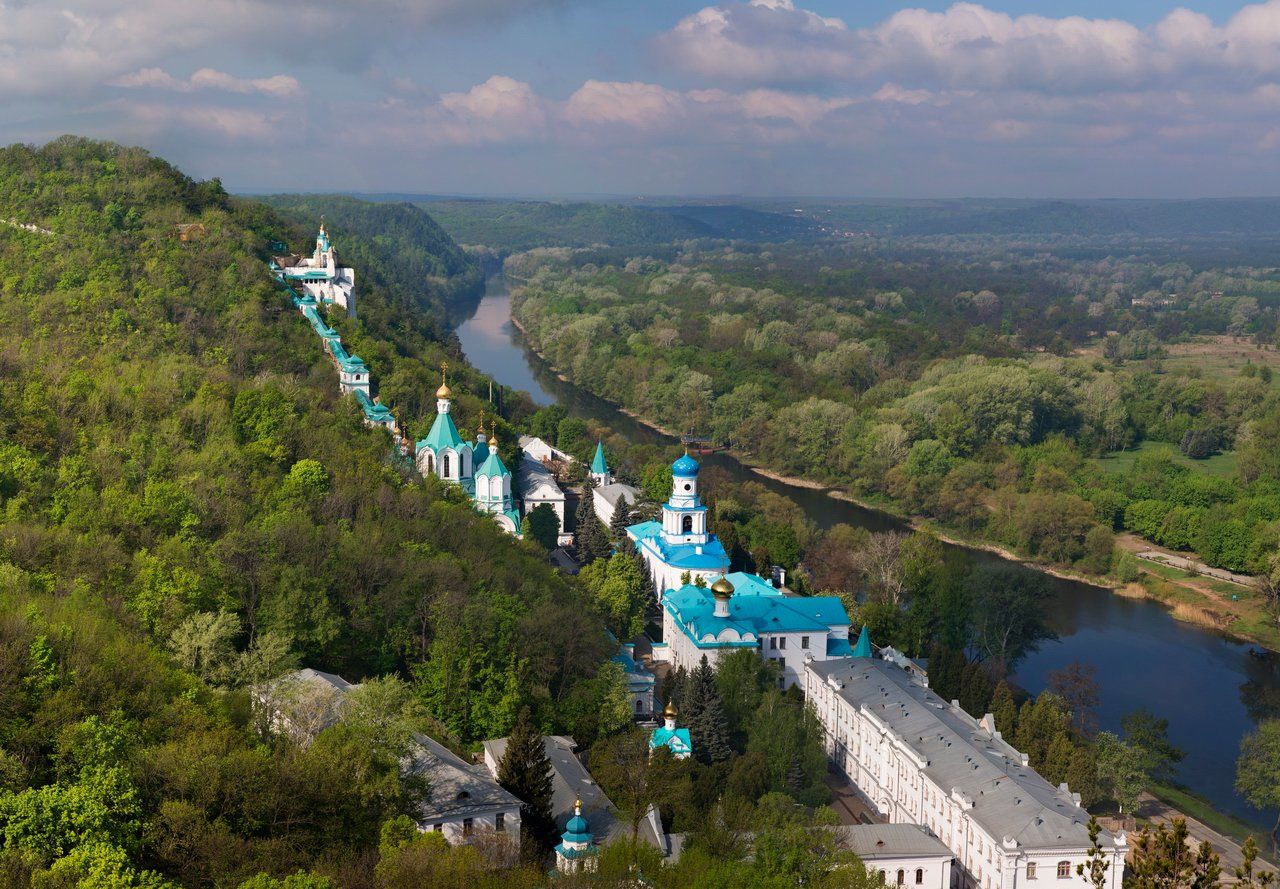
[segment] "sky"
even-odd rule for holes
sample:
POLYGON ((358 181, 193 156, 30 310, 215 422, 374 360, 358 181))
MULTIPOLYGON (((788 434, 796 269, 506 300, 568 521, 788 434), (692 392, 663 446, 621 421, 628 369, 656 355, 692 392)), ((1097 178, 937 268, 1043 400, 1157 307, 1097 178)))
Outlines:
POLYGON ((383 191, 441 194, 550 196, 793 195, 820 197, 1187 197, 1280 195, 1280 0, 1246 4, 1212 0, 1181 6, 1149 0, 1013 0, 905 5, 884 0, 0 0, 0 137, 36 143, 70 132, 144 146, 200 178, 219 176, 230 190, 383 191))

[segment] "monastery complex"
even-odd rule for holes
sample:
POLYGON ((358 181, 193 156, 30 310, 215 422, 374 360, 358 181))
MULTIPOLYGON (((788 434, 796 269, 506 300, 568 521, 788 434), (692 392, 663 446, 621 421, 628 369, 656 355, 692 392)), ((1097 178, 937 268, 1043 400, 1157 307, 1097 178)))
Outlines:
MULTIPOLYGON (((731 570, 729 555, 713 533, 698 489, 699 463, 686 453, 672 464, 672 490, 655 518, 631 524, 625 532, 646 565, 661 614, 662 640, 652 643, 652 663, 658 671, 697 668, 704 658, 713 665, 728 652, 746 648, 776 665, 781 687, 801 689, 823 728, 831 762, 886 823, 843 827, 849 845, 891 885, 951 889, 1087 889, 1092 884, 1076 870, 1089 859, 1088 814, 1067 785, 1051 786, 997 730, 990 713, 978 720, 930 690, 926 671, 901 653, 873 646, 865 627, 851 644, 853 625, 839 597, 796 595, 775 580, 731 570)), ((503 529, 518 538, 524 515, 545 504, 557 515, 560 544, 574 541, 566 522, 566 495, 547 466, 575 460, 537 438, 521 437, 515 476, 503 460, 495 434, 485 437, 482 419, 473 438, 463 438, 452 417, 452 392, 444 375, 436 394, 436 416, 425 438, 406 441, 392 411, 372 397, 369 370, 324 320, 321 310, 334 305, 356 316, 355 271, 339 264, 330 236, 322 224, 311 257, 275 256, 270 267, 322 342, 337 371, 340 391, 356 398, 369 425, 384 427, 419 472, 458 486, 503 529)), ((419 828, 441 832, 449 842, 466 842, 483 830, 520 838, 520 801, 499 787, 495 777, 506 739, 485 742, 485 767, 466 762, 431 739, 418 735, 406 768, 428 777, 433 793, 419 817, 419 828)), ((557 822, 562 831, 555 864, 563 872, 592 871, 602 844, 617 835, 617 811, 582 766, 572 738, 546 738, 554 772, 557 822)), ((342 701, 353 686, 336 676, 304 670, 254 694, 276 728, 293 733, 314 731, 341 718, 342 701), (309 702, 300 717, 297 700, 309 702)), ((660 689, 648 664, 636 659, 634 646, 624 641, 614 659, 624 670, 636 719, 652 727, 649 748, 684 759, 699 743, 671 705, 656 714, 660 689)), ((587 473, 596 516, 608 524, 618 508, 640 502, 641 491, 616 479, 599 444, 587 473)), ((1125 836, 1102 834, 1109 889, 1121 889, 1126 848, 1125 836)), ((680 838, 664 835, 657 812, 649 812, 641 838, 667 856, 679 854, 680 838)))

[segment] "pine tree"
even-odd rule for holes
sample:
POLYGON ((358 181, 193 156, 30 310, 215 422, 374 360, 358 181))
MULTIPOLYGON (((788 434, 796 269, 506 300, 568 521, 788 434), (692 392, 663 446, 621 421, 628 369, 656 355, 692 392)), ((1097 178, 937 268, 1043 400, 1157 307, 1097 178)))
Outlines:
POLYGON ((620 495, 610 523, 610 531, 613 538, 620 541, 627 537, 625 529, 634 523, 632 512, 629 503, 624 495, 620 495))
POLYGON ((685 721, 690 730, 694 756, 697 760, 705 765, 726 761, 732 754, 729 738, 728 722, 713 671, 704 654, 698 666, 689 677, 685 707, 685 721))
POLYGON ((608 558, 612 553, 612 546, 595 512, 593 500, 589 489, 584 492, 575 514, 575 539, 579 563, 586 565, 600 558, 608 558))
POLYGON ((1101 829, 1096 817, 1091 816, 1088 825, 1088 832, 1090 840, 1090 846, 1087 864, 1083 863, 1076 866, 1077 875, 1085 878, 1096 889, 1106 889, 1108 881, 1107 873, 1111 865, 1099 839, 1101 829))
POLYGON ((521 812, 521 853, 526 861, 539 862, 550 852, 556 841, 556 826, 552 812, 553 779, 551 765, 546 753, 543 739, 533 724, 528 707, 522 709, 507 741, 507 745, 498 770, 498 781, 501 786, 522 801, 521 812))
POLYGON ((1074 747, 1068 734, 1064 732, 1057 735, 1051 742, 1048 748, 1042 768, 1044 776, 1052 784, 1057 785, 1067 780, 1070 770, 1074 747))
POLYGON ((1002 680, 997 686, 992 696, 990 707, 995 720, 996 728, 1007 741, 1011 741, 1014 737, 1017 717, 1017 709, 1014 699, 1012 690, 1007 681, 1002 680))

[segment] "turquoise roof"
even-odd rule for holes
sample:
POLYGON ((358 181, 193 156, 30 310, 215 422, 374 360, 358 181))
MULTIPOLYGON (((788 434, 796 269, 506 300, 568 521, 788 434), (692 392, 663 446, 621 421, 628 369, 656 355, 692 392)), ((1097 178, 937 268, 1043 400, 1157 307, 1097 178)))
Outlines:
POLYGON ((594 844, 591 840, 593 838, 589 837, 584 841, 576 841, 579 842, 588 842, 588 847, 581 849, 568 847, 564 842, 556 846, 556 852, 563 857, 567 859, 588 858, 599 854, 599 847, 594 844))
POLYGON ((510 475, 509 471, 502 460, 496 447, 489 449, 490 453, 480 468, 474 473, 477 477, 482 475, 492 477, 510 475))
POLYGON ((650 749, 655 749, 666 746, 674 753, 681 754, 691 753, 692 749, 690 731, 686 728, 677 728, 673 730, 668 730, 664 726, 660 726, 652 732, 649 742, 650 749))
POLYGON ((711 591, 691 584, 667 592, 663 599, 663 607, 683 633, 701 648, 754 647, 762 635, 782 633, 805 633, 827 637, 834 629, 847 628, 850 622, 841 599, 833 596, 798 597, 785 595, 762 579, 742 572, 726 575, 736 590, 729 602, 729 618, 717 617, 714 613, 715 602, 711 591))
POLYGON ((698 474, 699 469, 699 465, 687 452, 684 455, 675 461, 672 465, 673 476, 685 478, 694 477, 698 474))
POLYGON ((684 570, 726 571, 731 562, 723 546, 716 537, 712 536, 707 543, 700 546, 693 544, 667 544, 663 538, 661 522, 647 521, 628 527, 626 532, 637 544, 650 548, 660 556, 665 564, 684 570))
POLYGON ((450 414, 439 412, 427 436, 417 444, 419 449, 426 448, 437 454, 445 448, 451 448, 459 452, 465 447, 471 447, 470 443, 466 442, 462 439, 450 414))
POLYGON ((355 394, 362 407, 366 419, 372 422, 382 424, 394 423, 394 416, 389 408, 379 403, 375 403, 364 390, 356 390, 355 394))
POLYGON ((854 653, 848 639, 841 639, 833 637, 828 637, 827 642, 827 655, 829 658, 836 657, 851 657, 854 653))
POLYGON ((864 625, 861 630, 858 638, 857 643, 852 652, 852 656, 857 657, 871 658, 873 654, 868 628, 864 625))
POLYGON ((606 474, 608 470, 601 441, 597 443, 597 447, 591 465, 591 472, 597 474, 606 474))

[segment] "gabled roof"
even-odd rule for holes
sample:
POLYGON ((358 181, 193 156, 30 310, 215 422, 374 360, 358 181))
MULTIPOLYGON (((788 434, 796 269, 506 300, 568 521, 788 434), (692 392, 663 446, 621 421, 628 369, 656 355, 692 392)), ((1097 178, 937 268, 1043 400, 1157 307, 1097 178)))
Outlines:
POLYGON ((518 468, 520 480, 520 489, 524 498, 530 500, 563 500, 565 495, 552 474, 541 462, 526 453, 522 453, 518 468))
POLYGON ((469 813, 521 806, 521 801, 500 786, 485 768, 467 763, 426 735, 415 734, 413 747, 402 763, 403 771, 424 777, 428 785, 428 795, 418 809, 419 820, 430 820, 442 817, 464 817, 469 813))
POLYGON ((620 499, 625 498, 629 504, 633 504, 639 500, 640 492, 638 488, 618 481, 610 484, 601 486, 594 489, 593 495, 601 498, 611 506, 616 508, 620 499))
POLYGON ((952 858, 954 854, 945 844, 924 825, 905 823, 895 823, 889 824, 872 823, 866 824, 842 825, 836 828, 847 844, 847 848, 864 861, 889 858, 952 858))
POLYGON ((873 658, 852 658, 810 662, 805 668, 836 686, 840 697, 886 726, 925 763, 923 771, 935 785, 961 795, 973 805, 966 813, 998 842, 1009 836, 1028 849, 1083 850, 1090 846, 1087 829, 1089 816, 1066 791, 1056 788, 1023 762, 1019 753, 1005 741, 981 726, 974 718, 949 704, 895 663, 873 658))

